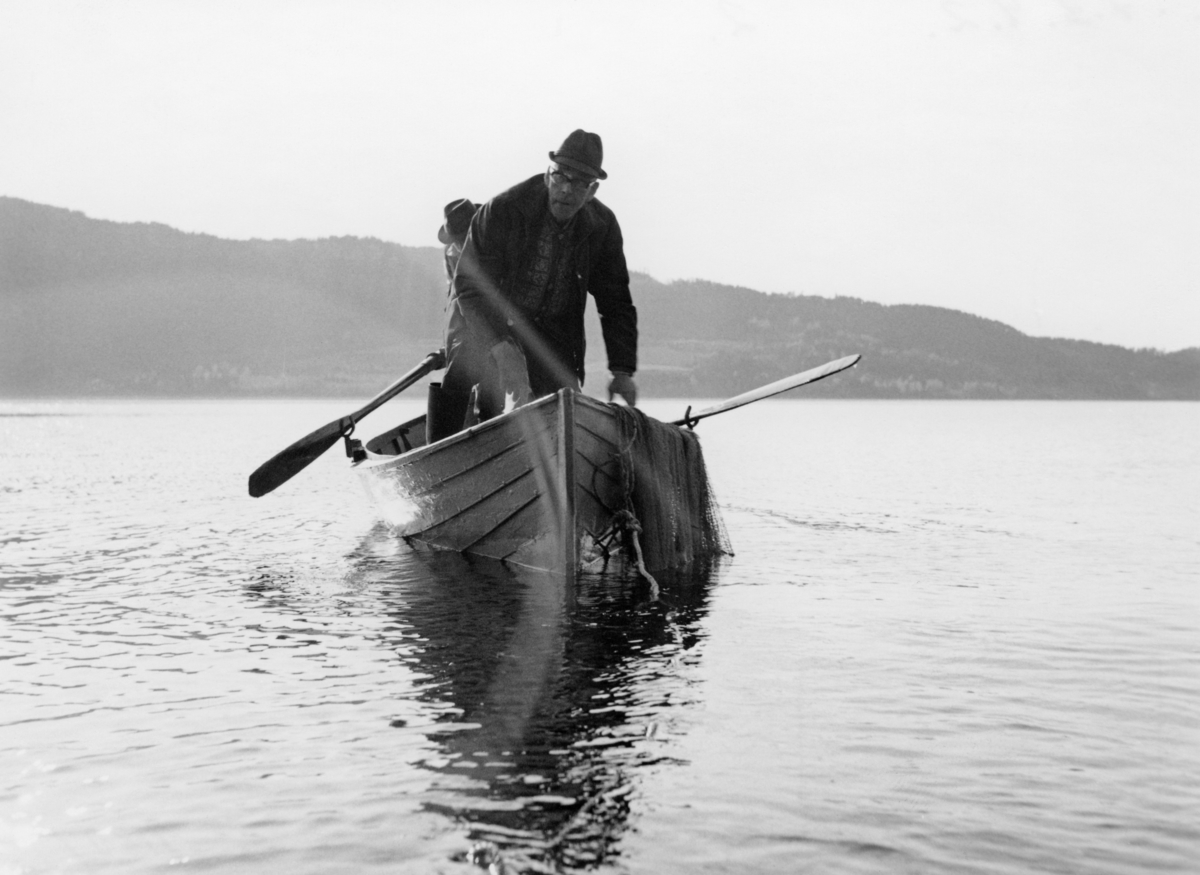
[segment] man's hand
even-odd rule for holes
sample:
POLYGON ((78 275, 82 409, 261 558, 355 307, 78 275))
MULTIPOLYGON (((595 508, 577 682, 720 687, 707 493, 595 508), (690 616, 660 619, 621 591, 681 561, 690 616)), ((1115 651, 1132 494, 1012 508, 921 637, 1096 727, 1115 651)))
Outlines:
POLYGON ((610 402, 616 394, 621 396, 629 406, 636 406, 638 390, 632 374, 619 371, 613 371, 611 380, 608 387, 608 392, 610 402))
POLYGON ((510 339, 505 339, 494 345, 490 351, 492 359, 496 366, 501 390, 505 394, 504 409, 505 413, 529 402, 532 398, 526 359, 521 349, 510 339))

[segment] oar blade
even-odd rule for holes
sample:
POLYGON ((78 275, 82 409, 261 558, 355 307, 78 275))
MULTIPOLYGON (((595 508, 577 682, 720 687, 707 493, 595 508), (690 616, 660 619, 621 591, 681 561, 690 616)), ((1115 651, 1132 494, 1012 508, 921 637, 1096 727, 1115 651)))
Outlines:
POLYGON ((825 364, 746 392, 699 412, 674 421, 673 425, 692 425, 702 419, 740 407, 822 379, 852 367, 860 360, 861 355, 855 354, 825 364))
POLYGON ((349 432, 355 423, 432 371, 445 367, 446 358, 444 351, 440 350, 429 354, 414 368, 391 385, 356 412, 326 425, 294 443, 273 457, 257 469, 249 478, 249 494, 253 497, 260 497, 272 491, 297 474, 330 448, 344 434, 349 432))
POLYGON ((300 472, 331 447, 351 424, 351 420, 347 417, 328 424, 297 441, 274 456, 251 474, 249 478, 249 494, 253 497, 260 497, 274 490, 300 472))

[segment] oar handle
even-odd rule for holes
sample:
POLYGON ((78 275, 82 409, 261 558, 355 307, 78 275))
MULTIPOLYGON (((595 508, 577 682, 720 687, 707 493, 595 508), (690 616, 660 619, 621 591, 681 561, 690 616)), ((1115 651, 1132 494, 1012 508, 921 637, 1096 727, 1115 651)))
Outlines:
POLYGON ((357 411, 349 415, 352 424, 357 422, 431 372, 444 368, 446 363, 446 357, 444 349, 430 353, 415 367, 386 388, 378 395, 357 411))

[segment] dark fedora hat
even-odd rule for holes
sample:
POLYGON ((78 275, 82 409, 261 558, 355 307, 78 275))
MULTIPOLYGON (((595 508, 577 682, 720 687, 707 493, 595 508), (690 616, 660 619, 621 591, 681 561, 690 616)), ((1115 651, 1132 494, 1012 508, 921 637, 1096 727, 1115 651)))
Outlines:
POLYGON ((449 244, 453 239, 464 237, 469 229, 470 223, 477 209, 476 205, 467 199, 458 199, 451 202, 444 207, 445 222, 438 231, 438 239, 444 245, 449 244))
POLYGON ((603 154, 602 141, 598 134, 587 132, 578 128, 566 138, 558 151, 549 153, 550 159, 559 164, 602 180, 607 178, 606 172, 601 169, 603 154))

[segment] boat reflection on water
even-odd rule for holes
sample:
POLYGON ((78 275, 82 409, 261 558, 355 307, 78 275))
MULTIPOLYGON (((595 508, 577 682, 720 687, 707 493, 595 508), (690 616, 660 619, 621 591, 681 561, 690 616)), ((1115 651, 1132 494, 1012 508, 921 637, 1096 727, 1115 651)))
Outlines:
POLYGON ((424 731, 437 752, 417 766, 438 773, 423 807, 446 814, 467 830, 469 842, 493 842, 514 871, 557 871, 591 867, 614 856, 638 788, 638 770, 669 760, 669 736, 691 697, 689 674, 716 570, 712 565, 662 575, 659 600, 652 600, 645 582, 584 575, 571 584, 551 574, 520 570, 451 553, 421 553, 395 548, 396 538, 379 531, 362 544, 355 562, 358 586, 367 586, 393 621, 386 634, 399 659, 423 679, 417 696, 439 716, 424 731))

